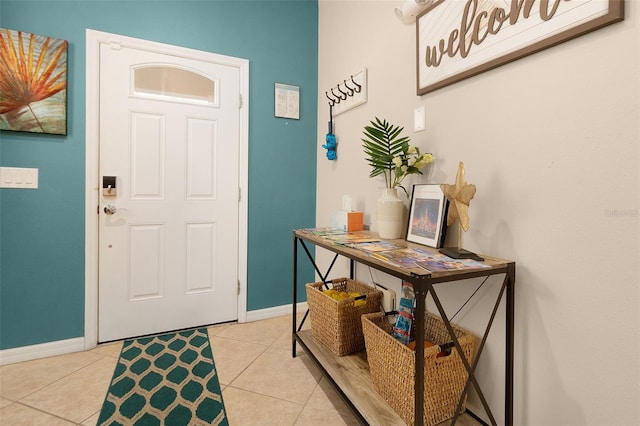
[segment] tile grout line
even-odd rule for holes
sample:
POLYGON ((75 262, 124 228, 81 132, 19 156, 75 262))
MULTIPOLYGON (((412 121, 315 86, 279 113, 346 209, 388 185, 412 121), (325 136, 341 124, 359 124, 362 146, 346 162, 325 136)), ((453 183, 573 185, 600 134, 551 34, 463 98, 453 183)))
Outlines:
MULTIPOLYGON (((235 388, 236 389, 241 389, 231 385, 246 371, 254 364, 257 359, 265 353, 268 348, 268 347, 265 346, 262 351, 258 354, 254 360, 252 361, 245 367, 227 384, 226 383, 226 387, 230 386, 235 388)), ((216 374, 218 374, 218 369, 216 366, 216 374)), ((215 354, 214 356, 214 364, 215 362, 215 354)), ((213 352, 213 347, 212 349, 212 354, 213 352)))
MULTIPOLYGON (((77 368, 64 375, 37 388, 15 400, 8 397, 2 396, 1 397, 12 402, 20 402, 26 398, 67 377, 103 359, 105 356, 96 354, 99 358, 87 364, 77 368)), ((30 361, 25 361, 24 363, 27 363, 41 360, 32 360, 30 361)), ((55 357, 61 357, 66 355, 58 355, 55 357)), ((18 364, 10 364, 13 365, 18 365, 23 363, 16 363, 18 364)), ((22 405, 27 405, 23 403, 22 405)))
POLYGON ((213 337, 230 340, 238 342, 247 343, 256 345, 263 346, 266 348, 270 346, 271 345, 266 345, 262 343, 257 342, 248 340, 245 340, 234 338, 223 336, 215 335, 217 336, 213 336, 213 337))
POLYGON ((302 404, 302 403, 282 398, 267 394, 255 391, 256 390, 251 390, 240 387, 229 385, 227 385, 226 388, 231 388, 239 391, 251 393, 255 395, 265 397, 276 400, 281 401, 299 406, 300 406, 301 410, 305 407, 306 403, 302 404))
POLYGON ((307 407, 309 401, 310 401, 314 394, 318 389, 320 385, 320 383, 324 377, 323 373, 320 378, 316 383, 316 385, 313 390, 312 390, 302 406, 302 408, 296 417, 296 418, 293 423, 294 426, 296 425, 302 414, 305 410, 307 407))
MULTIPOLYGON (((74 421, 50 412, 44 410, 40 408, 33 406, 21 401, 13 401, 12 404, 16 404, 17 404, 21 406, 47 415, 64 421, 75 425, 76 425, 80 424, 74 421)), ((10 406, 11 404, 7 405, 1 409, 4 409, 10 406)))
MULTIPOLYGON (((32 405, 28 404, 24 399, 36 393, 41 391, 54 384, 59 382, 84 369, 90 367, 106 358, 112 359, 114 358, 109 356, 103 355, 97 355, 100 357, 94 361, 93 361, 88 364, 73 371, 68 374, 57 379, 43 386, 37 390, 28 394, 24 396, 19 400, 15 402, 21 405, 52 416, 57 418, 62 419, 73 424, 80 425, 82 424, 75 421, 50 412, 32 405)), ((84 421, 93 416, 95 412, 83 420, 84 421)), ((107 386, 107 392, 111 379, 111 377, 107 386)), ((98 413, 101 409, 101 406, 98 411, 98 413)))

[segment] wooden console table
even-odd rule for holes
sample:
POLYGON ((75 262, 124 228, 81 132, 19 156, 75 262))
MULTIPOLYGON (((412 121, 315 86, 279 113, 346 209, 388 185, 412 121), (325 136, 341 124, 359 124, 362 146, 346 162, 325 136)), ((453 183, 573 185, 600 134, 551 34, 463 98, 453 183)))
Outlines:
MULTIPOLYGON (((432 272, 419 268, 402 268, 368 255, 366 252, 340 245, 306 230, 293 230, 293 299, 292 356, 296 358, 296 342, 300 345, 312 358, 364 424, 383 425, 404 424, 400 418, 373 389, 368 373, 368 365, 362 353, 338 358, 311 337, 311 330, 301 330, 307 314, 298 326, 296 305, 298 289, 297 269, 298 259, 298 246, 302 247, 323 282, 327 282, 332 268, 339 255, 350 259, 350 278, 354 278, 355 262, 371 267, 413 284, 416 300, 415 312, 416 346, 415 408, 415 426, 423 426, 424 404, 424 337, 426 296, 430 294, 447 329, 469 375, 465 389, 473 386, 492 425, 497 424, 474 373, 502 298, 506 299, 505 336, 505 425, 513 425, 514 319, 515 262, 484 256, 484 263, 489 267, 441 272, 432 272), (485 276, 503 274, 504 278, 485 331, 471 363, 467 362, 435 289, 436 285, 485 276), (325 274, 320 271, 306 244, 323 248, 336 254, 325 274)), ((409 247, 431 250, 436 254, 438 250, 400 240, 409 247)), ((454 425, 458 414, 451 420, 454 425)), ((463 401, 461 394, 459 408, 463 401)), ((378 234, 370 233, 373 238, 378 234)))

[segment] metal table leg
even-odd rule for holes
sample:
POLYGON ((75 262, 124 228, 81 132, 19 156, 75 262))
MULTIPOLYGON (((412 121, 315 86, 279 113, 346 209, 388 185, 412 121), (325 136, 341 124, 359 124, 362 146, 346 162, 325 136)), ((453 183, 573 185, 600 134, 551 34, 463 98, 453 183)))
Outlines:
MULTIPOLYGON (((296 332, 300 330, 304 324, 308 315, 309 311, 306 312, 299 326, 297 326, 297 289, 298 285, 297 274, 298 252, 298 243, 301 244, 309 260, 312 264, 315 270, 320 277, 322 282, 326 285, 327 279, 339 255, 336 253, 332 261, 324 275, 319 269, 314 258, 311 254, 304 241, 298 238, 294 234, 293 243, 293 300, 292 307, 293 311, 292 316, 292 357, 296 358, 296 340, 295 336, 296 332)), ((354 262, 351 258, 350 263, 350 275, 353 279, 354 269, 354 262)))
POLYGON ((297 310, 297 249, 297 238, 294 234, 293 243, 293 275, 292 280, 293 284, 292 323, 292 357, 295 358, 296 356, 296 338, 297 310))
POLYGON ((414 291, 416 303, 415 314, 415 349, 416 347, 415 358, 416 362, 414 383, 415 383, 414 405, 415 409, 415 425, 420 426, 424 425, 424 361, 425 321, 426 301, 427 291, 421 290, 416 290, 414 285, 414 291))
MULTIPOLYGON (((513 353, 513 344, 512 340, 513 326, 513 318, 509 319, 509 310, 513 311, 513 301, 509 301, 509 289, 513 282, 513 275, 507 274, 504 279, 482 339, 471 365, 464 355, 462 348, 441 303, 431 283, 428 286, 430 292, 445 326, 446 327, 464 366, 469 376, 459 400, 452 422, 454 425, 457 418, 470 383, 473 385, 492 425, 498 425, 475 376, 475 371, 480 357, 483 350, 498 309, 506 289, 507 293, 507 328, 506 345, 507 354, 506 367, 507 384, 513 380, 512 374, 513 358, 509 364, 509 352, 513 353)), ((513 424, 509 417, 509 412, 512 411, 512 397, 509 393, 511 391, 507 386, 506 392, 505 408, 507 416, 504 421, 508 425, 513 424)))

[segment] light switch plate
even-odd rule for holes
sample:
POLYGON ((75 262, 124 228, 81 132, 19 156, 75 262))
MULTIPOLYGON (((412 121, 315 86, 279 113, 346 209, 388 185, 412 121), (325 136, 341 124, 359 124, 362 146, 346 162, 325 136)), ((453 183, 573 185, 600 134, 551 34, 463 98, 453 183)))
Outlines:
POLYGON ((38 189, 38 169, 36 168, 0 167, 0 188, 38 189))
POLYGON ((425 130, 426 126, 426 117, 425 108, 426 107, 422 106, 421 107, 417 107, 414 111, 414 131, 421 131, 425 130))

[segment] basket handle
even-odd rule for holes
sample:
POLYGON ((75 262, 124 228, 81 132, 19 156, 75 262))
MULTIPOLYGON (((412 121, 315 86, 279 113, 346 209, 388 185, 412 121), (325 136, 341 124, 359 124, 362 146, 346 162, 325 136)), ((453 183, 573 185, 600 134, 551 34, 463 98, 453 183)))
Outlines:
POLYGON ((451 354, 451 350, 455 345, 452 340, 451 342, 446 343, 439 345, 440 351, 436 356, 437 357, 445 357, 450 355, 451 354))
POLYGON ((334 281, 339 282, 337 283, 343 282, 346 280, 343 278, 333 278, 335 279, 325 280, 323 282, 324 288, 328 290, 329 288, 328 284, 331 283, 333 288, 335 285, 334 281))

